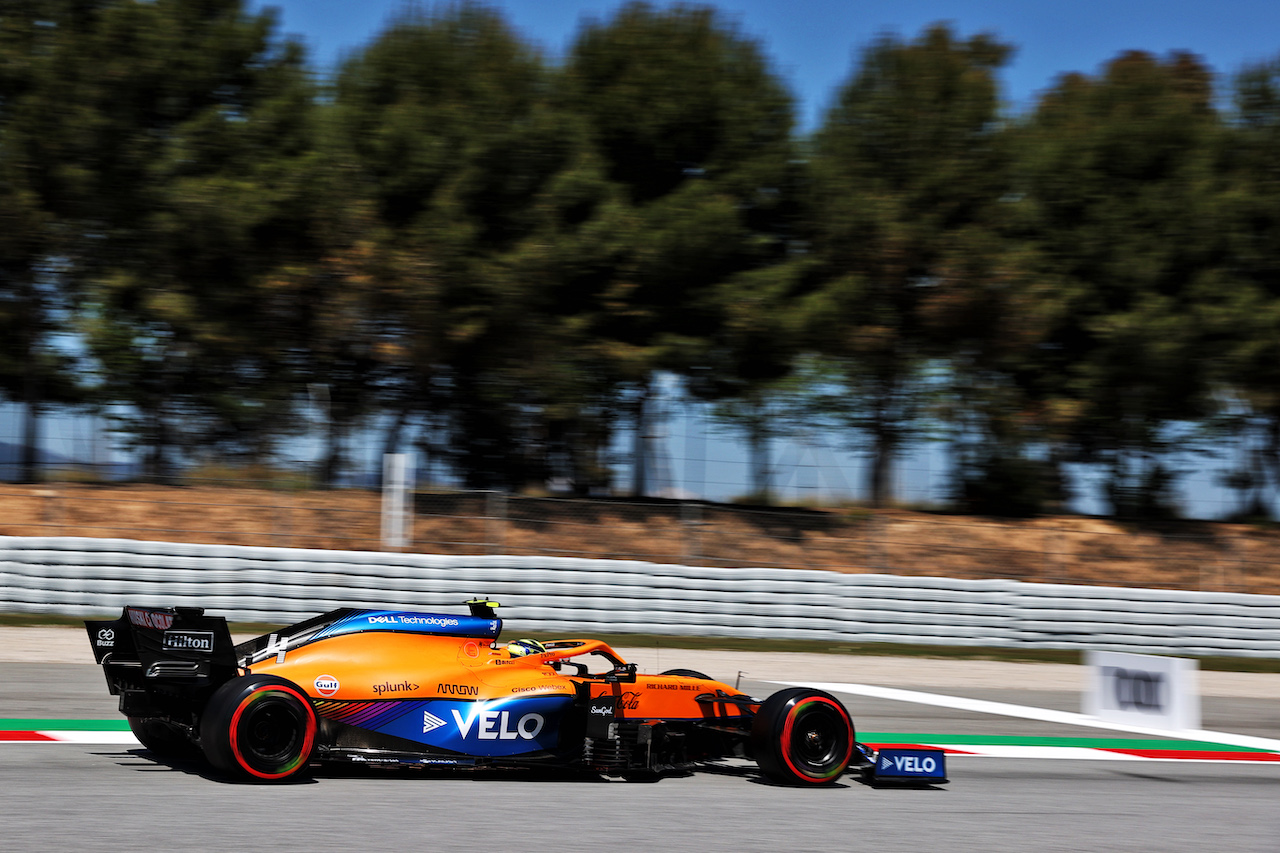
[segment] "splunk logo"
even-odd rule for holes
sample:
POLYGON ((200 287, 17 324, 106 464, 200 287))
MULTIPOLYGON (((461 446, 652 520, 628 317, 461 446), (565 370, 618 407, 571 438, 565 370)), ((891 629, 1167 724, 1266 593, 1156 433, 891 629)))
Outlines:
POLYGON ((372 685, 372 689, 375 694, 381 697, 384 693, 407 692, 411 692, 419 689, 419 685, 406 680, 399 682, 387 682, 372 685))
POLYGON ((455 708, 451 712, 463 739, 467 739, 474 728, 476 738, 483 740, 534 740, 543 728, 545 721, 542 715, 535 713, 524 714, 514 721, 509 710, 484 709, 482 703, 478 703, 469 715, 464 719, 462 714, 455 708))

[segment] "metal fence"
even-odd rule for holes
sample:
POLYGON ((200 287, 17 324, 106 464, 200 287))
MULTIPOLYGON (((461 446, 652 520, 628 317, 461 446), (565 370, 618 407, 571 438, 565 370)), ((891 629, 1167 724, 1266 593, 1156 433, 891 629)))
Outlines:
MULTIPOLYGON (((444 490, 415 493, 408 547, 399 550, 434 554, 627 559, 701 566, 825 569, 839 572, 1010 579, 1035 582, 1280 594, 1280 532, 1236 524, 1184 522, 1138 527, 1093 517, 1069 516, 1014 521, 894 510, 872 511, 862 508, 771 508, 669 500, 590 500, 444 490)), ((200 543, 347 550, 380 549, 380 494, 358 489, 323 491, 249 488, 240 483, 194 483, 181 487, 56 484, 33 486, 0 485, 0 536, 79 536, 200 543)))

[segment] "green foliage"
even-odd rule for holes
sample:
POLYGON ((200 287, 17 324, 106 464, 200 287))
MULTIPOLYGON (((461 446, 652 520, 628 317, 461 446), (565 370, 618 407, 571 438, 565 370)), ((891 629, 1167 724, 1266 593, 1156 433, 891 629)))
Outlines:
POLYGON ((1233 402, 1226 414, 1210 424, 1219 436, 1235 439, 1243 449, 1237 469, 1229 474, 1228 484, 1241 490, 1244 514, 1260 518, 1271 515, 1266 495, 1280 485, 1280 64, 1280 60, 1248 67, 1236 80, 1236 107, 1225 147, 1230 181, 1219 211, 1230 246, 1231 283, 1209 303, 1205 316, 1217 351, 1214 360, 1216 386, 1233 402))
POLYGON ((91 183, 81 226, 95 236, 85 258, 97 273, 85 297, 82 332, 101 368, 97 391, 104 402, 126 405, 119 426, 140 446, 147 447, 150 472, 163 477, 174 461, 174 451, 213 447, 260 460, 270 454, 275 437, 289 430, 291 376, 285 356, 292 305, 283 305, 271 286, 274 270, 294 264, 311 250, 300 213, 308 208, 313 94, 298 45, 275 38, 272 15, 247 15, 240 0, 173 2, 105 2, 77 37, 76 51, 96 72, 77 94, 80 108, 90 113, 84 166, 91 183))
POLYGON ((355 181, 373 216, 366 234, 371 251, 414 259, 424 267, 412 281, 392 275, 387 284, 400 286, 391 312, 401 318, 387 336, 397 354, 396 370, 380 378, 382 397, 393 410, 434 415, 449 423, 451 458, 473 487, 514 487, 546 477, 540 461, 525 454, 540 430, 529 414, 552 402, 543 396, 555 390, 564 370, 544 361, 549 331, 537 306, 540 296, 534 286, 545 273, 545 214, 569 195, 593 192, 574 178, 578 145, 549 98, 549 85, 542 61, 492 10, 466 4, 433 14, 409 10, 366 49, 343 64, 334 95, 334 119, 355 181))
POLYGON ((720 20, 710 8, 680 6, 662 13, 644 4, 630 4, 608 22, 587 24, 567 63, 563 103, 580 117, 616 204, 627 205, 625 218, 603 208, 600 226, 617 229, 612 242, 621 249, 592 290, 581 292, 598 334, 614 342, 625 373, 642 382, 655 368, 688 372, 697 362, 721 323, 724 294, 716 291, 734 277, 785 257, 786 194, 790 180, 792 105, 785 89, 769 69, 757 45, 720 20))
POLYGON ((1213 109, 1210 73, 1189 55, 1176 54, 1163 61, 1142 53, 1128 53, 1111 62, 1097 79, 1069 74, 1045 95, 1022 131, 1020 142, 1020 191, 1025 192, 1026 239, 1035 249, 1034 268, 1061 309, 1053 316, 1036 358, 1022 379, 1026 391, 1052 419, 1053 438, 1065 458, 1106 464, 1111 472, 1106 491, 1117 513, 1140 516, 1165 513, 1168 473, 1160 459, 1174 423, 1200 419, 1212 410, 1211 365, 1203 308, 1226 290, 1224 238, 1217 213, 1222 181, 1217 149, 1221 125, 1213 109))
POLYGON ((986 240, 997 202, 1008 189, 1009 161, 999 119, 995 73, 1009 57, 1010 48, 983 34, 961 41, 944 25, 934 25, 913 43, 885 36, 868 49, 816 138, 814 251, 820 260, 819 285, 805 298, 811 344, 838 365, 841 389, 832 413, 867 441, 870 456, 868 493, 876 506, 889 501, 892 461, 919 433, 934 386, 925 377, 948 352, 928 322, 946 301, 975 296, 964 292, 983 286, 988 264, 973 264, 971 245, 986 240))
MULTIPOLYGON (((590 241, 590 265, 561 264, 556 308, 602 359, 615 388, 627 388, 633 424, 644 432, 645 404, 654 373, 662 369, 688 377, 692 393, 710 399, 745 393, 787 373, 791 349, 772 309, 787 286, 785 267, 796 228, 798 172, 791 133, 792 100, 755 41, 743 36, 710 8, 681 6, 661 11, 641 2, 624 6, 608 21, 589 22, 578 36, 563 73, 559 103, 580 120, 591 163, 597 201, 579 223, 566 223, 566 230, 590 241)), ((642 491, 643 458, 637 452, 637 491, 642 491)))
POLYGON ((84 152, 84 117, 74 97, 89 71, 77 51, 76 28, 97 4, 60 2, 9 2, 0 7, 0 394, 25 406, 22 480, 38 480, 36 447, 39 415, 48 404, 79 403, 83 398, 72 360, 55 343, 78 288, 80 271, 72 262, 83 237, 64 222, 78 212, 85 196, 85 176, 79 158, 84 152), (67 26, 48 26, 54 20, 67 26))

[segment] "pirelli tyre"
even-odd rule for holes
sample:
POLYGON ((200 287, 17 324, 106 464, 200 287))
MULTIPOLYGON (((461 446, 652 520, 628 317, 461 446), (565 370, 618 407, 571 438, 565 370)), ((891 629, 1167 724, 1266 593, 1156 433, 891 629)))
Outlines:
POLYGON ((162 719, 150 717, 129 716, 128 721, 131 731, 141 744, 157 758, 163 761, 185 761, 198 760, 201 756, 201 750, 191 740, 184 731, 162 719))
POLYGON ((309 698, 298 686, 284 679, 266 675, 248 675, 234 678, 217 689, 207 706, 200 725, 201 746, 209 762, 216 768, 234 777, 260 782, 282 782, 306 776, 315 747, 317 719, 309 698))
POLYGON ((774 693, 763 702, 752 723, 751 744, 754 757, 765 777, 776 783, 795 786, 823 785, 835 782, 849 765, 856 745, 854 726, 844 705, 826 692, 805 688, 791 688, 774 693))

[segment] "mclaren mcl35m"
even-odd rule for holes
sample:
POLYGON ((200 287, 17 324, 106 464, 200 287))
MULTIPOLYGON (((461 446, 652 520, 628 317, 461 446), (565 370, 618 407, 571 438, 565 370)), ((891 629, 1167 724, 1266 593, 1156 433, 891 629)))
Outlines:
POLYGON ((644 675, 601 640, 497 641, 503 626, 490 601, 472 601, 468 615, 342 608, 236 645, 224 618, 207 615, 199 608, 126 607, 118 620, 85 622, 95 657, 140 743, 162 760, 204 760, 225 775, 260 782, 291 781, 329 763, 463 767, 558 767, 621 778, 651 778, 731 757, 753 758, 767 780, 793 786, 825 785, 851 770, 872 782, 938 783, 946 781, 942 752, 874 750, 858 742, 848 710, 829 693, 805 688, 786 688, 760 700, 700 673, 681 669, 644 675))

